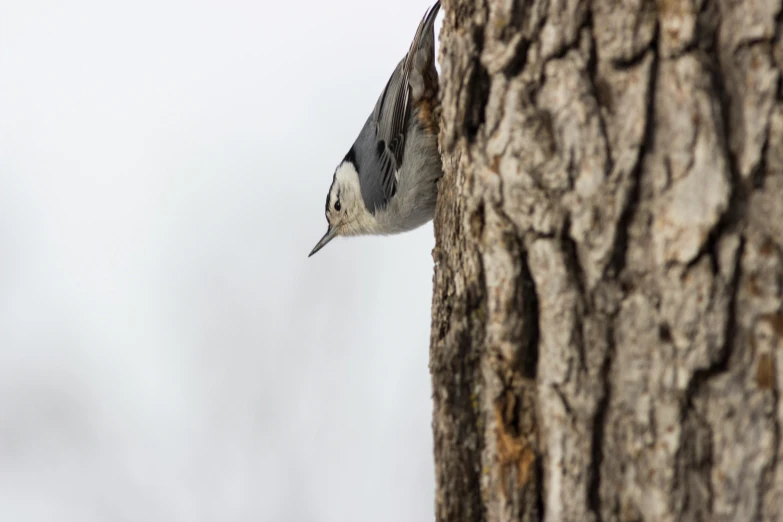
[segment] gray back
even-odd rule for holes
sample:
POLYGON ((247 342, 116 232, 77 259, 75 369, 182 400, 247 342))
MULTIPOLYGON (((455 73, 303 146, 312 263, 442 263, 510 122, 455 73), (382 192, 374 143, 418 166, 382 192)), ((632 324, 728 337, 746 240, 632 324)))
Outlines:
POLYGON ((427 71, 413 71, 418 67, 434 67, 434 22, 441 3, 438 0, 422 19, 410 48, 405 57, 399 62, 377 102, 375 108, 363 127, 354 145, 346 157, 352 159, 356 165, 360 180, 362 197, 368 210, 373 213, 386 206, 396 192, 398 183, 398 172, 402 165, 409 125, 417 124, 412 117, 413 104, 417 101, 412 99, 410 81, 412 72, 421 78, 427 76, 427 71), (416 59, 422 52, 426 56, 426 60, 416 59))

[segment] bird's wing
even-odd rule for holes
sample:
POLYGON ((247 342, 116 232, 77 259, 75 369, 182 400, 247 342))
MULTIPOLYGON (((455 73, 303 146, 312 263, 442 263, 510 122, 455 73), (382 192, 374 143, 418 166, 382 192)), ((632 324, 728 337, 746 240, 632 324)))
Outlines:
POLYGON ((412 100, 410 83, 410 76, 415 66, 417 51, 424 45, 429 49, 434 48, 434 22, 440 6, 439 0, 425 14, 418 27, 409 51, 395 69, 377 103, 371 117, 371 124, 375 132, 375 152, 380 170, 380 186, 383 192, 384 201, 387 202, 396 192, 397 181, 396 174, 402 164, 405 141, 406 127, 411 110, 412 100))

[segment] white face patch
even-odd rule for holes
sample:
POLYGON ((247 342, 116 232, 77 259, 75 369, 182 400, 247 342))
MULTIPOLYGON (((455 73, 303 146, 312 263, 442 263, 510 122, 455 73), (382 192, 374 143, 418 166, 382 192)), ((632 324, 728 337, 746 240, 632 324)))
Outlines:
POLYGON ((337 169, 335 173, 335 179, 330 191, 330 212, 335 220, 339 221, 341 217, 350 216, 354 211, 357 205, 362 203, 358 174, 353 164, 348 162, 343 162, 337 169), (334 208, 339 200, 340 209, 334 208))
POLYGON ((360 188, 358 172, 357 172, 353 163, 349 162, 343 162, 336 170, 335 176, 338 186, 340 186, 341 190, 348 190, 360 196, 360 188))
POLYGON ((335 172, 335 179, 331 189, 329 202, 328 217, 331 226, 336 226, 339 230, 339 235, 359 235, 376 233, 377 223, 374 218, 367 210, 362 199, 358 173, 353 163, 347 161, 340 164, 335 172), (340 211, 335 209, 335 205, 339 201, 340 211))

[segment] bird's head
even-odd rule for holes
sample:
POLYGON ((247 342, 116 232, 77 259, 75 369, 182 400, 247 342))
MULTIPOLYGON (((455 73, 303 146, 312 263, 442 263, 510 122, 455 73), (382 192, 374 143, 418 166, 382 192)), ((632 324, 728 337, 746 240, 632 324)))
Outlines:
POLYGON ((339 236, 352 236, 376 233, 377 223, 374 217, 367 209, 361 194, 361 188, 356 164, 349 153, 336 169, 331 186, 327 195, 325 213, 328 224, 327 231, 308 256, 312 256, 333 239, 339 236))

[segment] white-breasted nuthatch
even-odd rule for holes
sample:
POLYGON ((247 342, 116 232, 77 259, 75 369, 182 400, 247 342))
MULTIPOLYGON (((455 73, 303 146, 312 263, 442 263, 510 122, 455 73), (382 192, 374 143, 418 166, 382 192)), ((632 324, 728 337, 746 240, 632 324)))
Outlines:
POLYGON ((437 195, 437 181, 442 175, 442 164, 437 142, 439 127, 438 77, 434 59, 434 22, 440 6, 439 0, 424 14, 408 52, 396 67, 358 137, 336 170, 326 200, 327 232, 311 251, 310 257, 337 236, 380 235, 399 233, 416 228, 433 219, 437 195))

